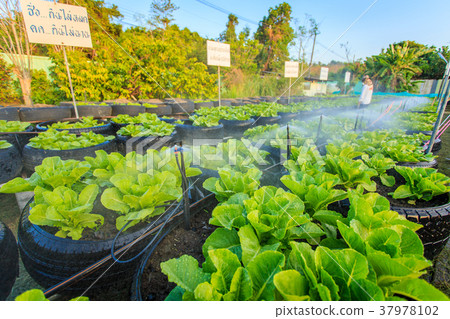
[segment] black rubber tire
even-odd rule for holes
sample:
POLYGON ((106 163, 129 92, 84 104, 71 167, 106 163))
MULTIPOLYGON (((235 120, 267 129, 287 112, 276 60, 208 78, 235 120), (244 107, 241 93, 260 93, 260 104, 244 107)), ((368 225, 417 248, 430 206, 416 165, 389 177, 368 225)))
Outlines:
MULTIPOLYGON (((105 124, 103 125, 86 128, 64 129, 56 129, 59 131, 69 131, 69 133, 74 134, 79 134, 83 132, 87 132, 86 133, 91 131, 97 134, 107 135, 114 134, 111 124, 104 120, 98 120, 103 123, 105 124)), ((39 131, 47 131, 49 126, 59 121, 46 121, 48 122, 43 122, 36 125, 36 130, 39 131)), ((76 120, 71 120, 70 123, 77 122, 76 120)))
POLYGON ((280 124, 281 120, 281 118, 280 116, 272 117, 267 117, 253 116, 253 120, 254 118, 256 122, 255 125, 258 126, 267 125, 280 124))
POLYGON ((425 250, 424 255, 428 259, 432 260, 438 256, 445 246, 450 236, 450 203, 437 207, 419 208, 391 207, 391 210, 395 211, 404 216, 411 221, 423 225, 424 227, 418 230, 417 233, 424 245, 425 250))
POLYGON ((219 120, 219 123, 223 125, 224 135, 224 137, 229 137, 239 139, 243 136, 244 132, 248 129, 255 127, 255 121, 254 119, 244 120, 225 120, 221 119, 223 120, 219 120))
POLYGON ((280 123, 282 124, 286 124, 292 120, 300 119, 301 113, 297 112, 278 112, 278 114, 281 118, 280 123))
POLYGON ((212 101, 208 101, 210 102, 200 102, 194 103, 195 105, 195 110, 197 110, 201 108, 210 108, 214 107, 214 102, 212 101))
POLYGON ((153 149, 160 150, 161 148, 166 146, 169 147, 173 146, 175 133, 170 136, 158 137, 153 136, 143 137, 135 137, 119 135, 116 136, 117 151, 123 155, 134 150, 136 153, 144 155, 148 149, 153 149), (127 151, 127 143, 128 145, 128 152, 127 151))
POLYGON ((396 165, 401 166, 405 166, 413 168, 415 167, 430 168, 436 168, 438 167, 438 163, 436 159, 433 160, 429 162, 400 162, 396 163, 396 165))
MULTIPOLYGON (((442 147, 442 140, 440 138, 436 138, 431 151, 433 154, 437 154, 441 149, 442 147)), ((427 142, 429 141, 425 141, 424 140, 423 145, 427 142)), ((425 149, 427 149, 426 147, 425 149)))
MULTIPOLYGON (((232 106, 232 102, 231 101, 221 100, 220 106, 232 106)), ((213 101, 214 105, 214 107, 218 107, 219 105, 219 101, 213 101)))
MULTIPOLYGON (((69 238, 59 238, 45 231, 41 227, 31 224, 28 218, 30 208, 26 206, 19 221, 18 234, 18 245, 23 263, 30 276, 40 285, 45 288, 51 287, 94 264, 103 258, 111 254, 112 239, 94 241, 90 240, 73 240, 69 238)), ((111 259, 92 273, 64 289, 63 294, 76 295, 90 287, 99 276, 104 273, 94 287, 88 291, 87 295, 115 284, 120 281, 131 282, 135 265, 139 262, 139 258, 129 263, 116 263, 108 269, 114 263, 111 259)), ((147 230, 147 223, 142 228, 131 233, 119 236, 116 242, 116 250, 131 242, 143 234, 147 230)), ((151 236, 133 245, 120 259, 127 260, 140 252, 151 239, 151 236)))
MULTIPOLYGON (((79 117, 86 117, 91 116, 97 118, 105 117, 107 116, 111 116, 112 112, 112 107, 109 105, 77 105, 77 108, 79 117)), ((72 117, 76 117, 75 110, 76 109, 72 108, 72 117)))
POLYGON ((27 122, 39 121, 41 122, 55 120, 59 120, 71 117, 71 113, 72 107, 66 106, 57 106, 53 107, 29 108, 20 108, 19 112, 20 120, 27 122))
MULTIPOLYGON (((34 134, 4 134, 0 135, 0 140, 4 140, 16 146, 19 151, 20 152, 23 148, 29 141, 32 137, 37 136, 34 134)), ((33 132, 35 128, 31 125, 24 131, 27 132, 33 132)))
POLYGON ((190 113, 194 112, 195 108, 195 103, 191 101, 170 101, 169 100, 168 105, 171 106, 172 114, 186 113, 190 113))
POLYGON ((117 104, 113 104, 111 105, 112 109, 112 116, 116 116, 120 114, 127 114, 131 116, 136 116, 140 114, 141 113, 145 113, 146 111, 144 106, 140 105, 133 105, 117 104))
POLYGON ((224 135, 224 128, 222 124, 217 125, 219 126, 207 127, 200 127, 191 125, 193 121, 187 120, 183 122, 186 124, 176 124, 176 135, 175 140, 182 141, 184 145, 193 145, 194 140, 202 140, 214 140, 212 144, 217 144, 223 141, 224 135))
POLYGON ((20 175, 23 166, 22 162, 22 158, 16 146, 12 145, 12 146, 6 149, 0 149, 0 184, 4 183, 20 175))
POLYGON ((10 293, 17 277, 18 277, 19 273, 19 256, 17 243, 15 237, 11 231, 4 223, 0 221, 0 274, 1 272, 0 281, 0 300, 6 300, 10 293))
POLYGON ((116 145, 115 140, 111 140, 100 144, 89 147, 82 148, 69 150, 49 150, 37 149, 26 145, 23 150, 23 160, 24 168, 29 172, 33 172, 35 167, 41 164, 44 158, 58 156, 63 160, 73 159, 82 161, 87 156, 95 157, 95 151, 99 150, 103 150, 109 153, 116 151, 116 145))
POLYGON ((155 108, 145 108, 145 110, 147 113, 151 113, 155 114, 159 116, 170 115, 172 114, 172 106, 168 104, 162 104, 155 108))
POLYGON ((176 121, 178 120, 174 118, 168 118, 170 119, 164 118, 159 118, 160 120, 170 124, 172 124, 176 121))
POLYGON ((408 130, 404 132, 408 135, 419 134, 421 134, 419 133, 430 136, 432 135, 432 131, 420 131, 412 130, 408 130))
POLYGON ((117 132, 117 131, 121 129, 121 128, 126 126, 130 124, 128 123, 118 123, 114 122, 114 119, 112 119, 110 123, 113 131, 115 135, 117 132))
POLYGON ((14 107, 0 107, 0 120, 15 121, 20 121, 19 112, 18 108, 14 107))

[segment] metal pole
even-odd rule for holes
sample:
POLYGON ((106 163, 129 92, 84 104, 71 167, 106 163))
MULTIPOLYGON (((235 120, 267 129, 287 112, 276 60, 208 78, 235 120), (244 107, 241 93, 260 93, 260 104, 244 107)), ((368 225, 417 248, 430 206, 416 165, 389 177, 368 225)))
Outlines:
POLYGON ((431 151, 436 138, 437 133, 443 117, 450 91, 449 92, 450 86, 449 84, 448 86, 448 75, 450 71, 450 63, 447 63, 446 70, 445 74, 446 73, 447 75, 443 87, 446 87, 446 90, 443 99, 440 99, 440 104, 438 104, 438 116, 434 126, 433 132, 427 149, 425 153, 425 154, 429 154, 431 151))
POLYGON ((71 77, 68 60, 67 57, 65 46, 63 44, 63 51, 65 62, 66 68, 68 75, 69 83, 72 96, 73 102, 76 118, 79 118, 79 114, 77 108, 76 101, 73 89, 71 77))
POLYGON ((290 104, 291 90, 291 79, 289 76, 289 91, 288 104, 290 104))
MULTIPOLYGON (((444 74, 440 87, 438 94, 438 103, 437 105, 439 106, 441 101, 442 100, 442 96, 443 92, 445 89, 445 84, 448 80, 449 74, 450 76, 450 71, 447 64, 446 70, 444 73, 444 74)), ((439 107, 437 109, 437 112, 439 112, 439 107)))
POLYGON ((220 71, 220 66, 218 66, 218 90, 219 102, 219 106, 221 106, 221 86, 220 71))

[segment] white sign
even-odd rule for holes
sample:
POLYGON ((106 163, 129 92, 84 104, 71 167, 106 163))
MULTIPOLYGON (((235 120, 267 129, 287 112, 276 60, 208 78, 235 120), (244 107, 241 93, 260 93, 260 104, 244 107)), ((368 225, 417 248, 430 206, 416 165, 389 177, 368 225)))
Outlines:
POLYGON ((322 81, 327 81, 328 77, 328 73, 329 69, 326 67, 321 67, 320 76, 319 80, 320 79, 322 81))
POLYGON ((285 61, 285 77, 288 78, 297 78, 299 75, 299 64, 298 62, 290 61, 285 61))
POLYGON ((37 0, 21 0, 21 7, 28 36, 31 43, 36 43, 60 45, 84 47, 92 47, 92 43, 87 12, 86 8, 82 7, 37 0))
POLYGON ((231 63, 230 62, 230 45, 228 44, 212 41, 207 40, 207 64, 210 65, 229 67, 230 67, 231 63))
POLYGON ((345 74, 345 78, 344 82, 347 83, 351 82, 350 81, 351 74, 350 72, 346 72, 345 74))

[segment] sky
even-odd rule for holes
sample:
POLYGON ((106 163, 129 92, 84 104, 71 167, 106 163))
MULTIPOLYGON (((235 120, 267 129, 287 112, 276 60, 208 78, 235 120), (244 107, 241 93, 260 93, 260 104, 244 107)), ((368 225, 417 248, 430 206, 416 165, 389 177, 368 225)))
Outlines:
MULTIPOLYGON (((450 46, 450 19, 447 15, 450 11, 450 1, 445 0, 296 0, 286 0, 292 7, 293 28, 297 25, 305 25, 305 14, 311 15, 319 24, 320 33, 317 38, 317 42, 314 54, 314 62, 328 63, 332 60, 341 61, 346 61, 345 49, 340 44, 346 44, 351 53, 351 58, 362 59, 380 53, 382 48, 386 48, 389 44, 405 40, 411 40, 424 44, 439 47, 444 46, 450 46), (331 52, 326 52, 331 45, 331 52)), ((197 32, 204 37, 215 39, 223 32, 228 18, 228 14, 200 2, 206 2, 226 11, 237 15, 248 21, 239 19, 238 32, 248 25, 252 34, 256 31, 258 22, 268 15, 268 10, 283 2, 282 0, 229 0, 225 1, 213 0, 172 0, 179 8, 174 14, 175 24, 197 32)), ((124 17, 122 21, 124 26, 137 25, 143 25, 149 14, 151 0, 105 0, 106 4, 116 4, 124 17)), ((298 46, 290 49, 291 57, 298 58, 298 46)), ((310 57, 312 46, 312 40, 310 40, 306 49, 306 55, 310 57)))

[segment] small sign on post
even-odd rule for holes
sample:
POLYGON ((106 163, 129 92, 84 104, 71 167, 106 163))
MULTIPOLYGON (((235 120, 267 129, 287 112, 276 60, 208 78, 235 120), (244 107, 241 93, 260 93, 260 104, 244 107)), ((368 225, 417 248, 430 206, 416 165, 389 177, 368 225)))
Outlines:
POLYGON ((291 88, 291 79, 293 78, 297 78, 299 75, 299 62, 291 61, 285 61, 285 77, 288 78, 289 78, 288 100, 288 104, 290 104, 291 88))
POLYGON ((351 73, 347 71, 345 74, 345 78, 344 81, 345 83, 349 83, 350 81, 351 73))
POLYGON ((291 61, 285 61, 285 77, 288 78, 297 78, 299 75, 299 62, 291 61))
POLYGON ((322 81, 327 81, 328 79, 328 73, 329 69, 326 67, 321 67, 320 75, 319 79, 322 81))
POLYGON ((351 75, 351 73, 347 71, 345 74, 344 85, 344 94, 346 94, 347 83, 351 82, 350 81, 351 75))
POLYGON ((77 118, 79 117, 74 93, 72 83, 69 66, 66 53, 65 46, 72 46, 92 48, 92 41, 90 32, 88 15, 86 8, 82 7, 38 0, 21 0, 20 3, 27 33, 30 43, 36 43, 58 45, 63 46, 63 50, 74 107, 75 113, 77 118))
POLYGON ((207 64, 209 65, 218 66, 218 88, 219 102, 219 106, 221 106, 221 89, 220 68, 221 66, 230 67, 231 63, 230 54, 230 45, 224 43, 207 40, 207 64))

